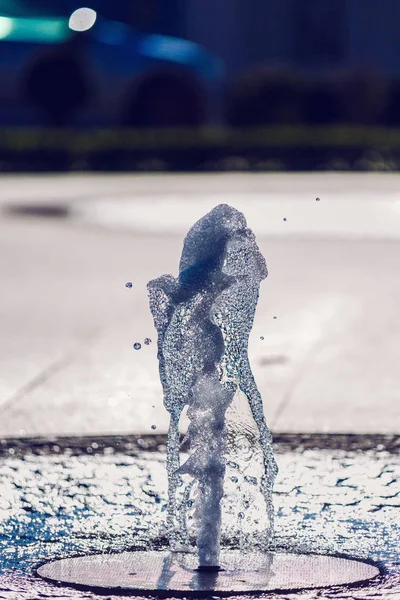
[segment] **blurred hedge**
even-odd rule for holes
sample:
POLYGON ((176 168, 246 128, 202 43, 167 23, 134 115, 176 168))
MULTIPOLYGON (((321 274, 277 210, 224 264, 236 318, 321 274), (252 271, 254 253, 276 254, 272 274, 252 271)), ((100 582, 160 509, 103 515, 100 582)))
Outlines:
POLYGON ((400 149, 400 129, 382 126, 343 125, 327 126, 299 125, 273 125, 265 127, 217 127, 170 129, 102 129, 74 130, 68 129, 0 128, 0 151, 29 152, 43 150, 62 150, 77 156, 95 152, 119 150, 159 150, 201 148, 220 148, 233 151, 242 149, 268 147, 276 148, 295 147, 310 147, 341 148, 352 147, 400 149))
POLYGON ((27 172, 80 170, 115 171, 260 171, 283 170, 370 170, 391 171, 400 169, 400 128, 353 126, 323 126, 284 125, 271 127, 182 129, 162 130, 105 130, 77 131, 57 129, 9 129, 0 131, 0 171, 7 172, 18 171, 27 172))

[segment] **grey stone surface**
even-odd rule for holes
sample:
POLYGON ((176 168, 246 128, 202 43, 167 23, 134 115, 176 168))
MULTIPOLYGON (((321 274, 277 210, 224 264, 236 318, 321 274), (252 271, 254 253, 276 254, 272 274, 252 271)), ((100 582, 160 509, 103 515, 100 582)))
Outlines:
POLYGON ((155 336, 147 303, 145 283, 162 272, 176 272, 184 234, 189 226, 212 206, 225 201, 244 211, 267 259, 270 275, 263 285, 249 352, 257 381, 263 395, 268 420, 275 431, 398 432, 400 424, 400 356, 398 307, 400 303, 400 210, 397 175, 286 174, 280 175, 149 176, 83 175, 2 178, 0 200, 0 290, 0 436, 139 432, 149 434, 154 423, 160 433, 167 429, 167 416, 163 409, 157 369, 155 336), (56 218, 15 215, 8 209, 28 205, 33 208, 38 204, 69 206, 69 216, 56 218), (131 345, 152 337, 154 343, 135 352, 131 345), (125 288, 126 281, 133 281, 132 289, 125 288))

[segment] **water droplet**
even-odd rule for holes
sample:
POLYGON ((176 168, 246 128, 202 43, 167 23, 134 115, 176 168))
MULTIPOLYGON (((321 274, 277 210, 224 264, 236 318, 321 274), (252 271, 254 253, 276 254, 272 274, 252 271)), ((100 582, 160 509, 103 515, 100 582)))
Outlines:
POLYGON ((243 512, 239 512, 238 515, 238 519, 241 520, 244 518, 244 514, 243 512))
POLYGON ((316 199, 317 202, 321 200, 320 199, 318 196, 316 199))
POLYGON ((287 219, 288 218, 283 218, 283 222, 284 220, 286 223, 287 219))
POLYGON ((263 341, 264 341, 265 337, 264 339, 264 336, 260 336, 260 340, 263 341))
POLYGON ((273 319, 277 319, 277 316, 273 316, 273 319))
POLYGON ((239 465, 236 463, 232 461, 228 461, 227 464, 227 466, 233 469, 239 469, 239 465))
POLYGON ((133 344, 133 348, 136 350, 140 350, 141 348, 141 344, 137 342, 133 344))
POLYGON ((145 338, 144 343, 146 345, 150 345, 152 342, 153 341, 149 338, 145 338))
POLYGON ((250 476, 245 476, 244 479, 247 483, 249 483, 253 485, 257 485, 258 481, 256 477, 250 476))
POLYGON ((10 455, 14 455, 15 453, 15 452, 14 448, 10 448, 9 447, 8 452, 10 455))
POLYGON ((230 478, 230 479, 233 483, 237 483, 238 482, 238 478, 233 476, 233 477, 230 478))
POLYGON ((156 430, 157 426, 153 424, 152 426, 151 424, 151 429, 154 430, 156 430))
POLYGON ((127 282, 125 285, 126 288, 132 288, 133 285, 132 282, 127 282))

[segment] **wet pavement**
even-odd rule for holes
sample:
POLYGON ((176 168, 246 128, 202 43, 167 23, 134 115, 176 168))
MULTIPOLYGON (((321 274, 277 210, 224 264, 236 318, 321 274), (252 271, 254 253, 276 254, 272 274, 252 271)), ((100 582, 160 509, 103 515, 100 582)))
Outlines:
POLYGON ((3 177, 0 198, 0 279, 2 283, 0 306, 0 437, 137 433, 151 433, 153 423, 164 434, 168 426, 167 412, 163 410, 155 343, 145 346, 145 337, 156 339, 145 284, 163 273, 176 273, 184 236, 192 224, 215 205, 225 202, 243 211, 269 267, 269 277, 263 282, 248 351, 256 380, 264 401, 267 421, 276 432, 398 433, 400 420, 400 356, 398 307, 400 303, 400 226, 399 175, 370 173, 228 174, 209 175, 129 175, 83 174, 3 177), (137 342, 142 344, 140 351, 132 349, 137 342))
MULTIPOLYGON (((95 594, 49 584, 35 577, 35 568, 47 560, 87 553, 118 552, 129 550, 165 549, 166 542, 163 530, 166 502, 165 448, 163 436, 146 437, 63 439, 44 442, 2 441, 0 456, 0 598, 8 600, 28 600, 40 598, 96 598, 95 594)), ((378 436, 374 445, 372 436, 277 436, 275 446, 280 471, 275 488, 276 532, 272 549, 294 552, 309 552, 352 557, 372 561, 380 566, 383 573, 366 587, 339 586, 313 592, 285 593, 280 598, 303 598, 358 599, 400 599, 400 484, 399 437, 378 436)), ((230 530, 227 538, 235 539, 230 530)))

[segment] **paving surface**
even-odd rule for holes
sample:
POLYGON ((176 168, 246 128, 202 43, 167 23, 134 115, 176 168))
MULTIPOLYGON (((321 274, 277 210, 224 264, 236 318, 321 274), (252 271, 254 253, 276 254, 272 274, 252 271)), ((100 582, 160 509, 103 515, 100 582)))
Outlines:
POLYGON ((270 274, 262 285, 260 301, 249 348, 254 372, 265 403, 266 416, 274 431, 398 432, 400 424, 400 318, 400 176, 393 174, 216 175, 187 175, 125 176, 119 175, 3 176, 0 183, 0 416, 0 437, 21 436, 120 433, 152 433, 151 425, 165 433, 168 424, 161 397, 155 345, 143 346, 144 337, 155 338, 145 287, 148 280, 166 272, 176 273, 183 238, 189 226, 215 204, 227 202, 244 211, 267 260, 270 274), (132 349, 135 342, 143 344, 139 352, 132 349), (127 281, 133 281, 132 290, 125 287, 127 281))
MULTIPOLYGON (((30 451, 22 452, 18 443, 10 443, 0 457, 0 596, 1 600, 66 599, 95 599, 96 594, 48 584, 35 576, 35 569, 46 561, 72 556, 96 553, 165 549, 164 523, 166 502, 165 456, 163 446, 154 438, 151 451, 143 451, 132 441, 123 445, 116 439, 94 441, 74 438, 69 447, 54 444, 51 448, 32 444, 30 451)), ((348 450, 342 437, 341 449, 334 449, 335 439, 324 438, 290 436, 285 441, 276 443, 276 457, 280 469, 275 488, 276 533, 270 550, 282 552, 312 553, 361 559, 378 565, 382 574, 363 587, 334 586, 317 592, 286 593, 280 597, 287 600, 324 598, 334 600, 398 600, 400 596, 399 526, 400 492, 399 440, 389 440, 372 449, 359 437, 355 445, 351 437, 348 450)), ((236 487, 228 489, 224 501, 223 546, 244 548, 244 558, 253 540, 243 529, 251 530, 265 509, 262 503, 256 506, 247 500, 254 483, 245 483, 244 470, 228 467, 235 473, 236 487)), ((264 594, 269 599, 277 596, 264 594)))

